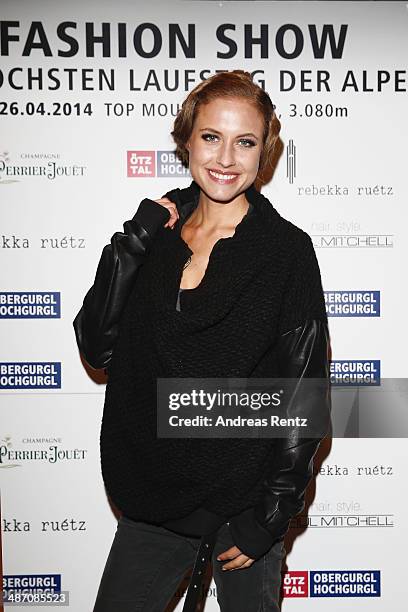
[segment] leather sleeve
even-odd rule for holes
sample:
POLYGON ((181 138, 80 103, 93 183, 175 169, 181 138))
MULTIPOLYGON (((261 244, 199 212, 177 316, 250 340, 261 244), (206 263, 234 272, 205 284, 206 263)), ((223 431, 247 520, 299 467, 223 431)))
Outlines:
POLYGON ((115 233, 112 237, 110 243, 103 248, 93 285, 86 294, 81 308, 73 322, 78 348, 92 368, 106 368, 110 362, 115 341, 117 337, 119 321, 139 268, 142 264, 156 233, 170 218, 169 209, 145 197, 141 202, 134 217, 124 223, 124 231, 115 233))
MULTIPOLYGON (((275 449, 272 469, 264 481, 264 496, 259 504, 230 519, 229 527, 234 541, 243 553, 252 558, 256 559, 265 554, 276 541, 283 538, 289 526, 290 519, 304 509, 304 496, 306 488, 313 475, 313 459, 322 438, 301 438, 296 434, 297 428, 290 437, 277 439, 275 449)), ((305 377, 321 379, 321 384, 308 388, 308 402, 321 412, 321 418, 328 428, 330 420, 330 407, 329 356, 330 344, 327 320, 313 319, 281 335, 278 342, 278 355, 282 377, 301 379, 305 377)), ((306 412, 304 393, 294 409, 299 416, 306 412)))

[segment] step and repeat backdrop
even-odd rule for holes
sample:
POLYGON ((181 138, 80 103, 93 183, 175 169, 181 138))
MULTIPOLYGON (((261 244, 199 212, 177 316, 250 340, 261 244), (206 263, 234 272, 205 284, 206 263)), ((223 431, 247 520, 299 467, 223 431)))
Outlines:
MULTIPOLYGON (((215 72, 244 68, 270 94, 282 125, 282 154, 272 181, 261 189, 282 215, 311 234, 322 273, 332 342, 331 374, 334 386, 349 386, 351 407, 365 387, 380 387, 383 380, 407 376, 406 341, 407 184, 406 180, 408 13, 406 2, 328 2, 172 1, 62 2, 3 0, 0 4, 0 403, 0 475, 3 588, 10 602, 19 590, 31 594, 34 609, 44 594, 66 594, 72 612, 91 612, 118 519, 107 497, 100 470, 99 437, 106 379, 85 366, 77 350, 72 322, 93 279, 102 248, 134 213, 143 197, 156 199, 171 188, 189 186, 192 177, 177 158, 170 134, 174 118, 188 91, 215 72)), ((315 464, 316 477, 309 487, 305 511, 293 520, 286 542, 287 556, 283 570, 283 611, 341 612, 351 597, 353 610, 405 611, 406 475, 408 464, 404 437, 359 437, 353 435, 325 440, 315 464)), ((211 581, 204 610, 218 611, 215 583, 211 581)), ((175 594, 174 609, 182 610, 188 575, 175 594)), ((60 609, 57 600, 49 609, 60 609)))

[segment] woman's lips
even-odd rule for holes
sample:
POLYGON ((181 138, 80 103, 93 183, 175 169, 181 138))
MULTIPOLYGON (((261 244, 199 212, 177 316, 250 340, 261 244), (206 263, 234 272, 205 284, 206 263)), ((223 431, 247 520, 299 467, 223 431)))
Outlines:
POLYGON ((215 182, 219 184, 228 184, 232 183, 237 179, 239 175, 231 173, 230 175, 228 174, 223 175, 214 171, 207 169, 208 174, 211 179, 215 182))

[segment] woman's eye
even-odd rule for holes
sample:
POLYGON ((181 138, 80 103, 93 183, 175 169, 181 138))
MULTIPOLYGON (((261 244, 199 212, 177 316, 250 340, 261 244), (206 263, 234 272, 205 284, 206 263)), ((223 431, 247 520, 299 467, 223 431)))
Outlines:
MULTIPOLYGON (((255 146, 256 144, 253 140, 244 138, 237 141, 244 143, 244 147, 247 148, 255 146)), ((208 133, 206 133, 202 135, 203 139, 208 142, 214 142, 214 140, 212 140, 217 138, 217 136, 216 135, 208 133)))
POLYGON ((249 139, 241 139, 240 142, 242 142, 246 143, 245 146, 246 147, 250 147, 255 146, 256 143, 253 141, 249 139))
POLYGON ((206 133, 202 135, 202 138, 205 140, 207 140, 207 137, 214 138, 215 138, 217 137, 213 134, 206 133))

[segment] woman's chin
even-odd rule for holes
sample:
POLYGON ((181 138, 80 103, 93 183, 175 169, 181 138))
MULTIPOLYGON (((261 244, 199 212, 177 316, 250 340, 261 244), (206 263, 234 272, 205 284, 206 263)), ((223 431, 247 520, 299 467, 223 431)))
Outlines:
POLYGON ((201 174, 196 176, 192 175, 194 180, 205 194, 212 200, 226 202, 236 197, 241 193, 247 189, 247 181, 243 181, 242 175, 239 175, 235 181, 229 183, 214 181, 208 177, 203 177, 201 174))

